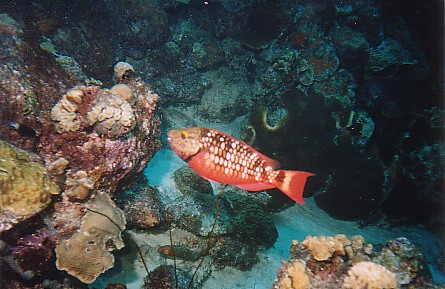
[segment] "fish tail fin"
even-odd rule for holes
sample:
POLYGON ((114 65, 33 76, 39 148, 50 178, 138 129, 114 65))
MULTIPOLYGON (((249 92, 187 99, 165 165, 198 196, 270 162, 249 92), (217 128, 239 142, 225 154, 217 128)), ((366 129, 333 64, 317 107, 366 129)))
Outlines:
POLYGON ((276 181, 274 185, 290 198, 298 203, 305 204, 303 197, 303 193, 307 178, 314 175, 314 174, 302 171, 280 170, 276 181))

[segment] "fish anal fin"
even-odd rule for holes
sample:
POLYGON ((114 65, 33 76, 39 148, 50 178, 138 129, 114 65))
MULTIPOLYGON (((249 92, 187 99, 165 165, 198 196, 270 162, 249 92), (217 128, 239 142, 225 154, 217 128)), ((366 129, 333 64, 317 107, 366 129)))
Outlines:
POLYGON ((307 178, 315 175, 307 172, 299 171, 280 170, 279 172, 283 175, 283 178, 278 178, 282 180, 274 183, 278 189, 279 189, 290 198, 295 201, 299 203, 304 204, 305 202, 303 198, 303 193, 307 178))

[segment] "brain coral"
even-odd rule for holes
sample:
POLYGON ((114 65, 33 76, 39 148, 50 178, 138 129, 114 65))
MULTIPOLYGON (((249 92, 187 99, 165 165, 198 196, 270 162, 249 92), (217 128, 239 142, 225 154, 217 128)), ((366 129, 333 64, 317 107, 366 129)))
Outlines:
POLYGON ((0 205, 0 218, 1 222, 0 231, 7 229, 3 220, 4 211, 10 211, 15 214, 22 216, 39 212, 49 204, 51 200, 50 195, 59 193, 59 189, 57 185, 51 181, 49 177, 46 175, 44 167, 40 164, 31 160, 31 156, 26 152, 19 149, 3 141, 0 141, 0 190, 1 194, 0 205))
POLYGON ((119 136, 132 130, 136 124, 133 110, 130 104, 124 99, 118 95, 101 91, 94 105, 87 115, 89 124, 94 127, 94 128, 99 134, 111 136, 119 136))
POLYGON ((114 204, 108 195, 104 193, 97 193, 95 197, 87 204, 87 212, 81 221, 82 223, 78 232, 73 235, 70 239, 60 241, 55 250, 57 257, 56 265, 59 270, 66 270, 69 274, 74 276, 85 283, 93 283, 99 275, 114 266, 114 256, 109 252, 116 248, 120 249, 125 246, 121 237, 121 233, 125 228, 125 218, 123 212, 118 208, 114 204))
POLYGON ((348 272, 348 276, 344 279, 343 288, 360 289, 385 289, 398 288, 398 283, 395 274, 387 269, 381 265, 371 262, 368 261, 364 262, 360 262, 353 266, 348 272))

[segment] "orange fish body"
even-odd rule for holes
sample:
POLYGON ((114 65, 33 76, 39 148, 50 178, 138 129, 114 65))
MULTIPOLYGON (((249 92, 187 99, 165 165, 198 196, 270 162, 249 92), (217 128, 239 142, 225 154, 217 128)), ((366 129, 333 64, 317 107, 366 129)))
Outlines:
POLYGON ((278 162, 267 157, 257 151, 247 144, 215 129, 194 127, 176 130, 171 130, 168 134, 168 140, 172 148, 196 173, 202 177, 219 183, 230 184, 249 191, 258 191, 275 188, 279 189, 290 198, 296 202, 304 204, 303 196, 303 192, 307 177, 315 175, 314 174, 301 171, 277 170, 278 162))

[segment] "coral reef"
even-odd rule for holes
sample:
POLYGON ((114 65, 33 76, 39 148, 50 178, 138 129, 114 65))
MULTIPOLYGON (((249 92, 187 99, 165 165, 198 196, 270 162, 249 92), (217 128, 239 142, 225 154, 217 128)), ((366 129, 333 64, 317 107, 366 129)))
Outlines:
POLYGON ((0 141, 0 189, 1 193, 0 210, 0 232, 10 229, 15 223, 30 217, 42 211, 51 201, 51 195, 59 194, 61 189, 54 183, 46 173, 44 166, 37 162, 32 160, 36 158, 31 156, 30 154, 3 141, 0 141))
POLYGON ((56 265, 59 270, 64 270, 85 283, 92 283, 101 274, 114 266, 114 257, 110 252, 116 249, 120 249, 125 246, 121 237, 121 233, 125 228, 125 218, 122 211, 115 207, 109 196, 103 193, 96 193, 94 197, 86 204, 85 208, 88 212, 81 218, 81 227, 70 239, 60 241, 55 248, 57 258, 56 265))
POLYGON ((277 278, 272 288, 352 288, 356 289, 367 288, 437 288, 431 282, 429 274, 420 270, 425 264, 423 257, 414 246, 405 238, 399 238, 389 241, 384 248, 379 251, 370 244, 366 244, 365 239, 359 234, 348 239, 345 235, 340 234, 333 237, 315 236, 308 236, 303 242, 293 241, 290 250, 291 254, 289 263, 283 262, 283 266, 277 272, 277 278), (414 264, 411 268, 409 264, 414 264))
POLYGON ((159 120, 156 114, 156 103, 159 97, 138 79, 130 78, 132 67, 127 64, 117 63, 115 79, 120 81, 126 92, 130 89, 133 99, 129 98, 130 103, 118 94, 113 94, 112 90, 105 90, 95 86, 79 86, 68 91, 54 107, 51 114, 55 124, 56 134, 52 133, 51 127, 48 127, 40 137, 40 154, 44 156, 46 162, 51 163, 62 157, 68 162, 69 170, 66 171, 66 181, 62 186, 72 195, 77 193, 83 196, 73 198, 83 199, 88 193, 88 189, 97 188, 110 192, 114 191, 119 181, 126 177, 139 171, 143 168, 159 146, 157 138, 159 120), (116 173, 119 167, 121 172, 116 173))
POLYGON ((283 267, 278 270, 277 274, 279 278, 279 282, 275 282, 272 287, 273 289, 277 288, 286 289, 306 289, 310 288, 309 278, 305 270, 305 264, 301 262, 296 261, 296 262, 287 263, 282 260, 283 267))
MULTIPOLYGON (((15 283, 17 273, 24 279, 37 274, 50 274, 39 267, 55 268, 47 262, 54 262, 52 244, 56 244, 57 266, 86 283, 91 283, 100 274, 114 265, 114 256, 109 252, 124 245, 120 236, 125 224, 122 212, 114 206, 110 198, 119 183, 140 172, 159 148, 158 133, 159 118, 157 114, 158 95, 136 76, 128 63, 115 76, 115 86, 108 90, 100 87, 100 82, 87 77, 74 59, 60 54, 60 45, 48 41, 40 45, 27 36, 34 30, 32 25, 23 30, 20 23, 30 20, 10 21, 5 18, 0 24, 1 53, 8 56, 1 59, 0 80, 0 124, 2 176, 1 229, 10 246, 17 248, 15 255, 5 257, 8 261, 15 275, 2 281, 15 283), (18 223, 35 215, 35 219, 45 218, 46 247, 26 247, 16 239, 30 234, 31 221, 18 223), (22 272, 21 266, 33 257, 41 266, 22 272), (30 155, 12 147, 3 140, 34 153, 30 155), (44 215, 38 215, 52 199, 53 203, 44 215), (50 197, 62 191, 59 197, 50 197)), ((34 278, 32 282, 39 282, 40 278, 34 278)), ((62 272, 54 274, 57 279, 62 272)))
POLYGON ((394 273, 388 270, 383 266, 372 262, 366 261, 368 262, 360 262, 354 265, 348 272, 348 276, 344 279, 343 286, 345 288, 350 288, 354 289, 363 288, 375 289, 382 288, 387 289, 398 288, 396 277, 394 273))

